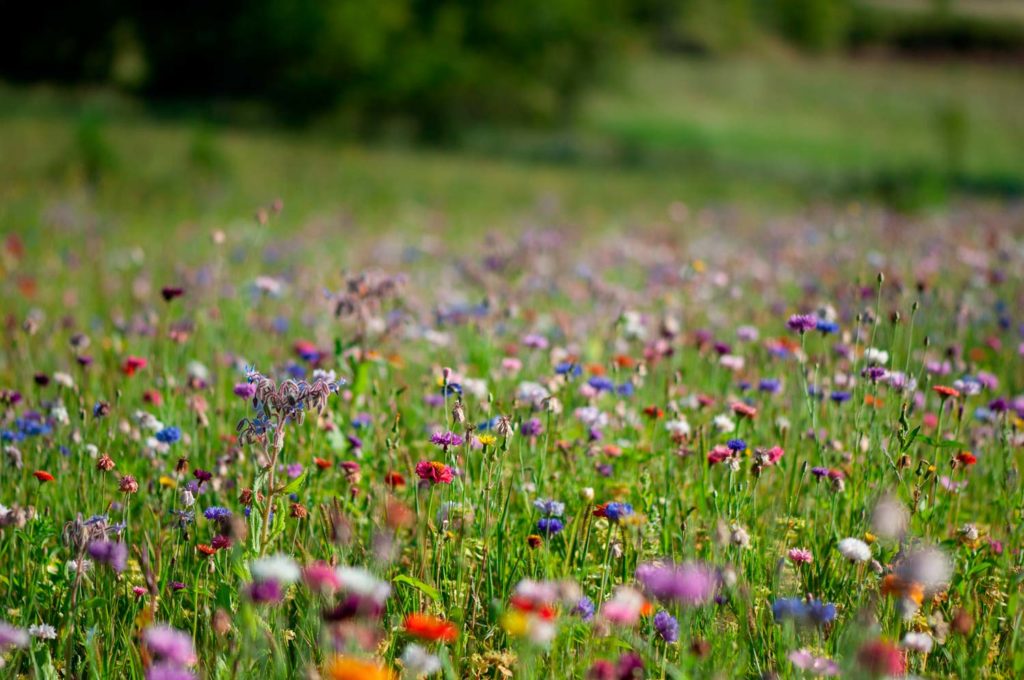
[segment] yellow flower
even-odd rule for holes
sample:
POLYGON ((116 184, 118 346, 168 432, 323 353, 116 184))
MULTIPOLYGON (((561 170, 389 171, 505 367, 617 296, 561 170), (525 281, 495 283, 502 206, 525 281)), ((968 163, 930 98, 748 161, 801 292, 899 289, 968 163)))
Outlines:
POLYGON ((325 668, 324 677, 333 680, 394 680, 395 674, 385 667, 378 664, 346 656, 337 656, 330 660, 325 668))
POLYGON ((483 434, 478 436, 479 443, 484 446, 489 446, 495 444, 496 440, 496 436, 492 434, 483 434))
POLYGON ((177 484, 175 480, 170 477, 165 475, 159 478, 159 484, 164 487, 175 488, 177 484))
POLYGON ((516 637, 520 637, 526 634, 528 630, 528 621, 526 616, 522 612, 515 610, 504 613, 501 619, 501 624, 504 630, 511 636, 516 637))
POLYGON ((865 542, 869 544, 873 544, 877 540, 876 536, 869 532, 865 532, 864 537, 865 542))

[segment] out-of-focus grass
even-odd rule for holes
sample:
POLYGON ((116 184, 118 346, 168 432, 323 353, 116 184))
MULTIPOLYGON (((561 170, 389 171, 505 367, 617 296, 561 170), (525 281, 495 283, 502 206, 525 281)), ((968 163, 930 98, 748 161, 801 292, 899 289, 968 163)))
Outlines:
POLYGON ((280 196, 286 203, 285 223, 321 216, 331 231, 350 235, 359 229, 444 227, 447 233, 516 226, 547 217, 620 227, 634 220, 662 219, 670 203, 793 206, 813 200, 860 198, 880 173, 898 172, 890 182, 903 184, 902 170, 946 173, 955 160, 957 175, 982 186, 990 179, 1019 184, 1024 176, 1024 83, 1012 69, 977 65, 906 64, 883 62, 644 59, 624 67, 622 78, 588 101, 575 124, 562 132, 522 134, 506 131, 479 133, 455 152, 358 145, 321 132, 284 131, 254 126, 200 125, 185 117, 155 117, 137 105, 103 94, 0 88, 0 223, 7 229, 42 233, 68 203, 87 206, 104 229, 138 238, 157 238, 187 221, 207 226, 243 214, 280 196))

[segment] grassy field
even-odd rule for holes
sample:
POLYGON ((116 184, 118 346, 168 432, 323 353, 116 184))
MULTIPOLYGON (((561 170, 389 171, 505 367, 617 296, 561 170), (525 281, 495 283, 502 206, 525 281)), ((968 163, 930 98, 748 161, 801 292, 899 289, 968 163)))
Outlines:
POLYGON ((962 178, 1019 175, 1020 122, 1002 108, 1021 94, 1010 72, 980 71, 961 82, 938 67, 740 62, 643 62, 587 105, 572 130, 553 133, 475 131, 455 150, 356 145, 325 132, 218 126, 148 112, 102 93, 0 90, 0 445, 0 666, 5 677, 154 680, 478 678, 584 678, 596 680, 842 677, 1009 678, 1024 675, 1024 420, 1024 216, 1019 205, 966 194, 912 216, 879 206, 854 188, 858 177, 942 162, 923 120, 956 82, 972 96, 962 178))

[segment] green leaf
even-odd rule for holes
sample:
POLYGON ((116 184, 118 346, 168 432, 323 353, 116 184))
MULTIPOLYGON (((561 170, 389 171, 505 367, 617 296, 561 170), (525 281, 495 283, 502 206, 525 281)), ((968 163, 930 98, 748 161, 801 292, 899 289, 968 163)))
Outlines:
POLYGON ((289 482, 284 489, 284 493, 287 494, 297 493, 304 485, 307 478, 308 471, 303 471, 299 476, 289 482))
POLYGON ((436 603, 440 603, 440 594, 434 587, 416 578, 406 575, 399 575, 394 578, 394 583, 402 583, 413 587, 429 597, 436 603))

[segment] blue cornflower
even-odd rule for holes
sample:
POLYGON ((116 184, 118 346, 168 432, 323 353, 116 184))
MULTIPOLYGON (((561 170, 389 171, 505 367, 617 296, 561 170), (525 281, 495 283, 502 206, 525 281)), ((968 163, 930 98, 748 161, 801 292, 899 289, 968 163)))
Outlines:
POLYGON ((463 389, 459 383, 449 383, 442 386, 441 391, 442 395, 447 396, 460 395, 463 393, 463 389))
POLYGON ((623 518, 627 517, 633 514, 634 510, 630 503, 611 502, 605 507, 604 514, 611 522, 617 522, 623 518))
POLYGON ((556 374, 572 377, 577 377, 581 375, 582 369, 579 364, 567 362, 562 362, 557 365, 555 369, 556 374))
POLYGON ((52 429, 49 424, 43 421, 39 416, 33 417, 20 418, 16 420, 16 425, 23 436, 37 436, 51 433, 52 429))
POLYGON ((839 330, 839 325, 835 322, 819 319, 816 325, 816 330, 820 332, 824 335, 837 333, 839 330))
POLYGON ((615 389, 615 383, 610 379, 603 376, 593 376, 588 381, 588 385, 599 392, 612 391, 615 389))
POLYGON ((541 533, 549 536, 561 532, 564 528, 564 524, 560 519, 552 517, 550 518, 540 518, 537 523, 537 528, 541 533))
POLYGON ((851 394, 846 391, 833 391, 830 395, 830 399, 835 403, 839 404, 843 403, 847 401, 851 398, 851 394))
POLYGON ((772 603, 772 608, 773 616, 776 622, 782 622, 786 620, 799 620, 804 618, 807 613, 807 606, 800 598, 781 598, 772 603))
POLYGON ((616 389, 617 394, 624 397, 631 397, 635 392, 635 388, 632 382, 628 381, 619 385, 616 389))
POLYGON ((156 433, 155 437, 159 442, 167 444, 173 444, 181 439, 181 429, 175 426, 168 426, 156 433))
POLYGON ((729 439, 726 444, 729 449, 735 452, 742 451, 746 450, 747 444, 744 440, 740 439, 729 439))
POLYGON ((759 390, 763 392, 774 393, 778 392, 781 386, 779 379, 765 378, 759 381, 759 390))
POLYGON ((811 600, 807 606, 807 615, 811 622, 818 626, 823 626, 835 620, 837 613, 836 605, 832 603, 826 603, 816 600, 811 600))
POLYGON ((210 506, 203 513, 205 518, 212 521, 223 521, 229 519, 232 515, 231 511, 225 507, 217 506, 210 506))

